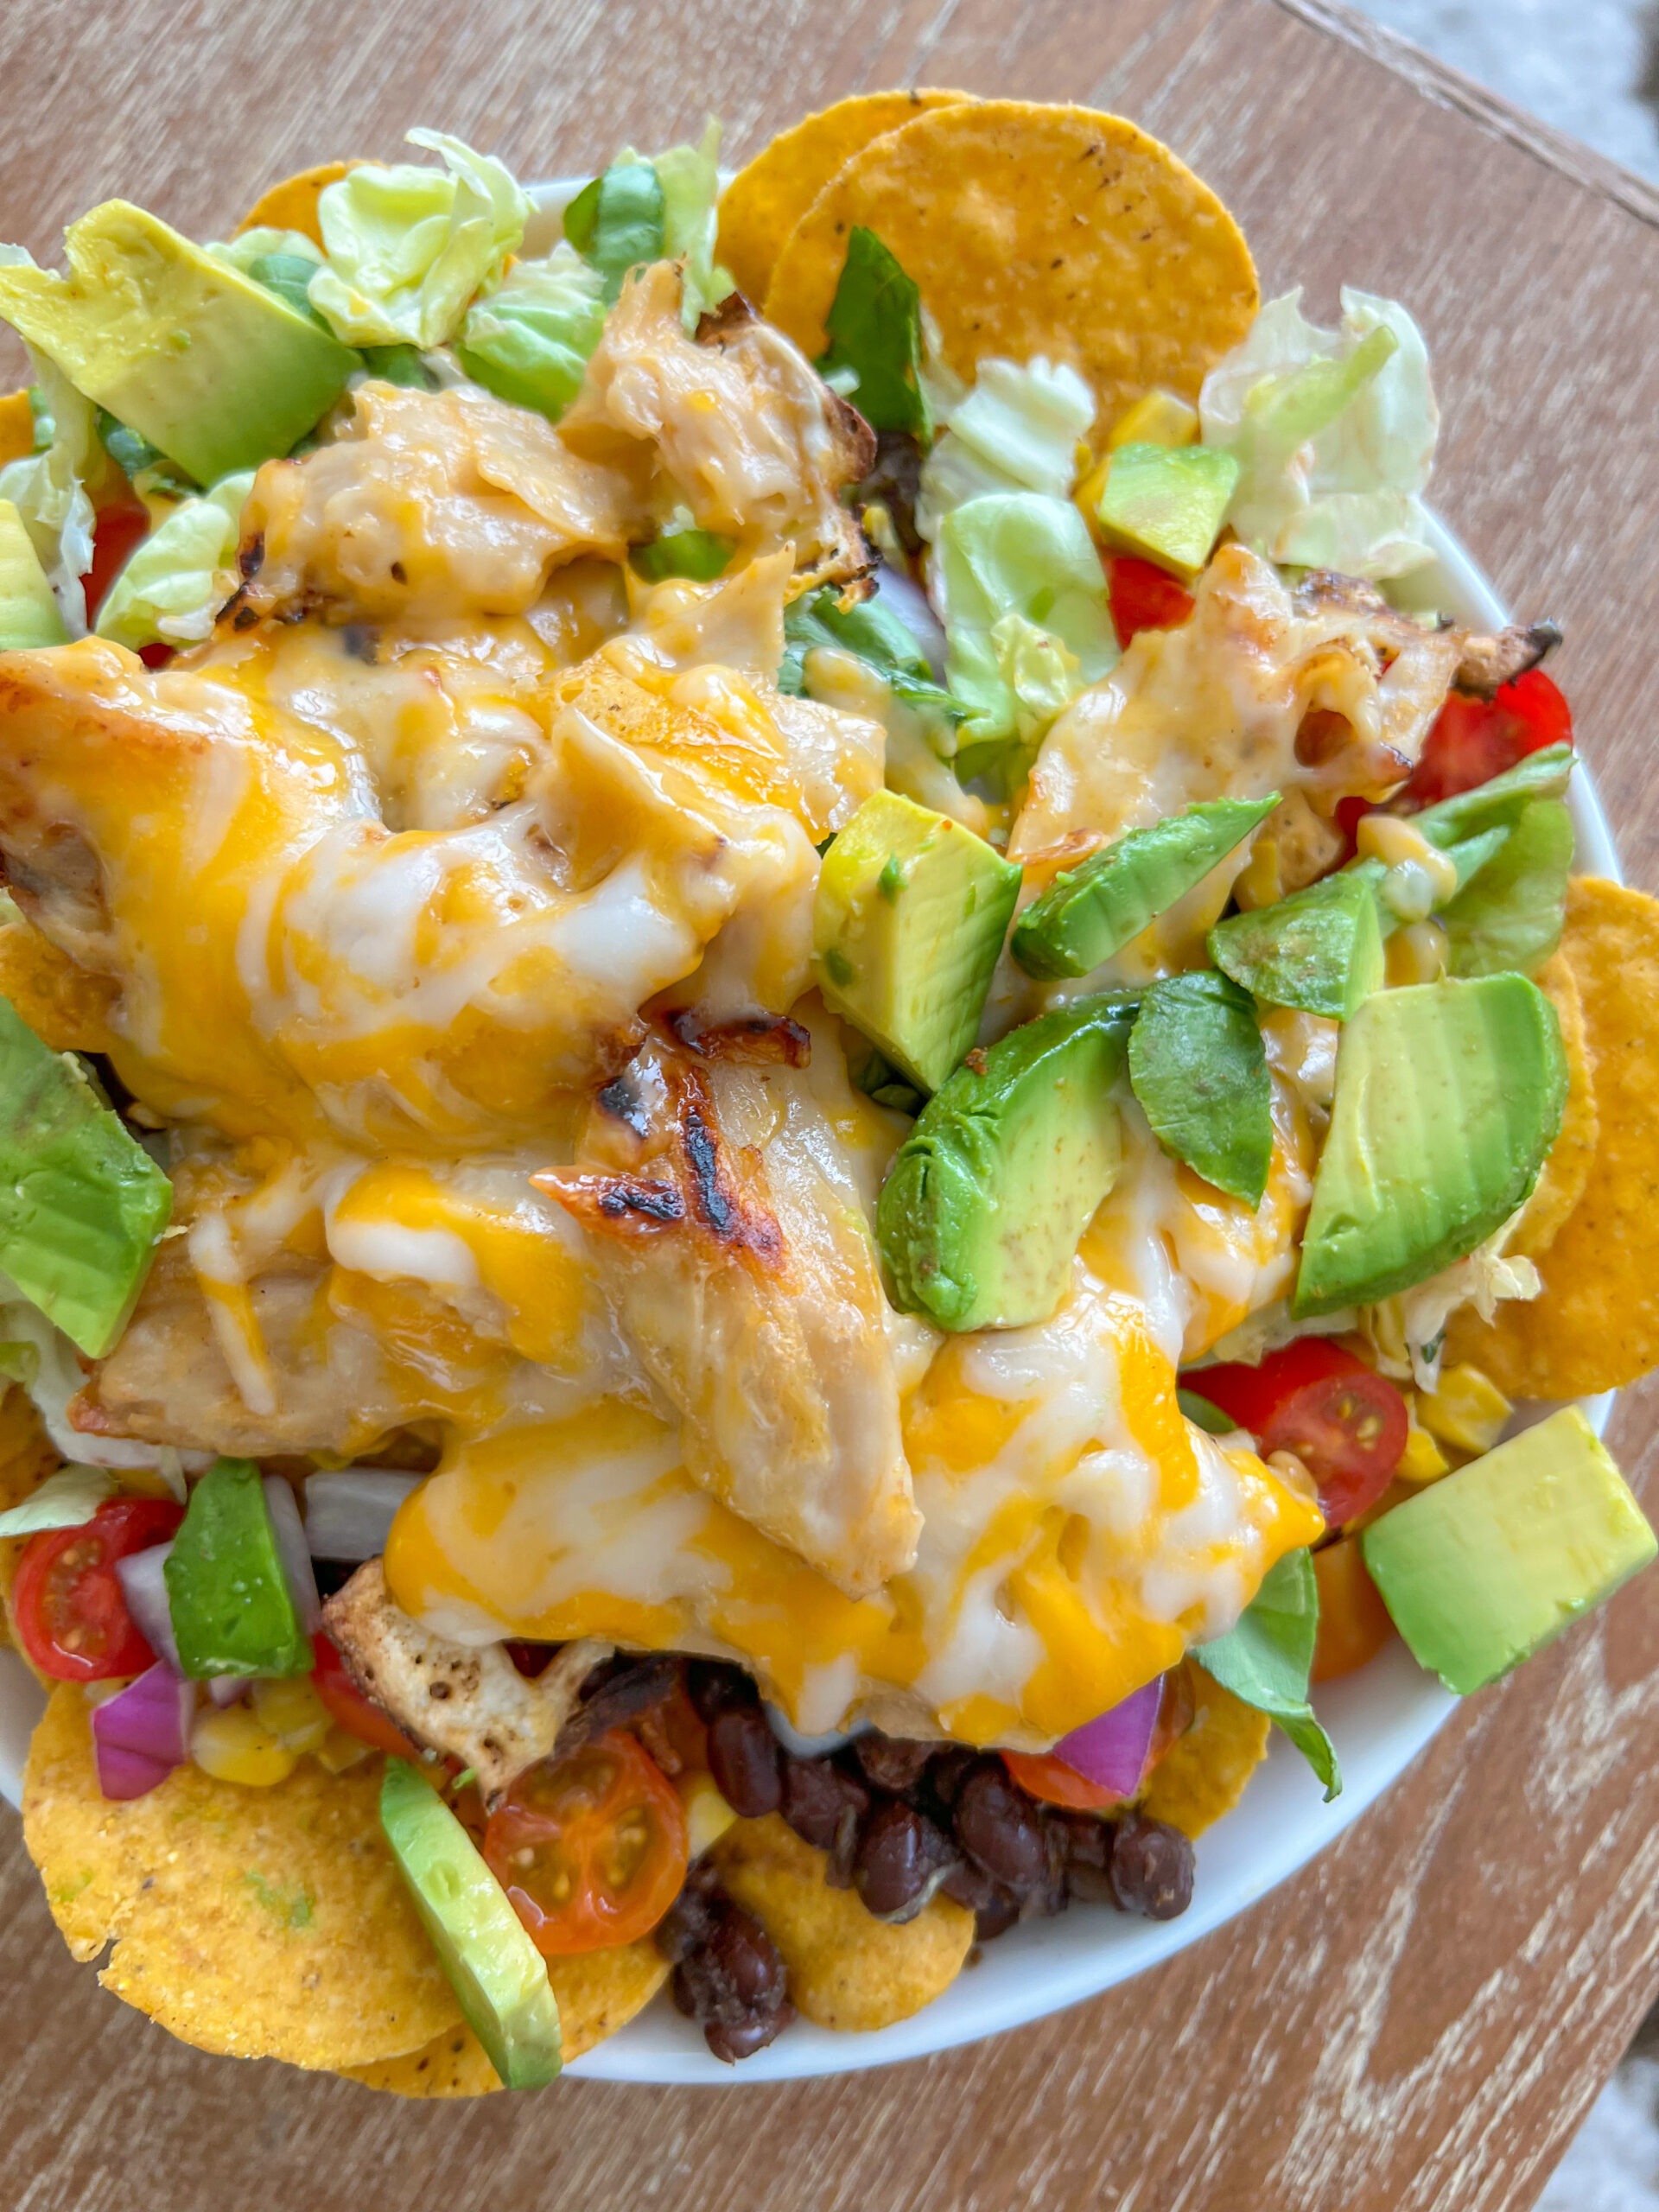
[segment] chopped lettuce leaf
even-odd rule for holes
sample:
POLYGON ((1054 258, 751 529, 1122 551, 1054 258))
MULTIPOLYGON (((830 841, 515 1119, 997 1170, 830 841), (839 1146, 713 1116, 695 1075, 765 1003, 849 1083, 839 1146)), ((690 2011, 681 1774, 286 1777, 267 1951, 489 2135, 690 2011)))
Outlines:
POLYGON ((1394 302, 1344 287, 1341 327, 1326 331, 1303 318, 1300 289, 1263 306, 1248 337, 1206 377, 1199 401, 1205 444, 1234 452, 1242 471, 1228 518, 1244 543, 1276 562, 1382 580, 1403 575, 1432 559, 1421 497, 1432 470, 1439 419, 1422 336, 1407 310, 1394 302))
POLYGON ((363 348, 365 367, 368 376, 404 388, 430 392, 443 388, 446 382, 461 381, 458 374, 447 379, 442 370, 452 356, 439 350, 425 354, 410 343, 395 346, 363 348))
POLYGON ((530 203, 505 166, 444 134, 418 129, 407 134, 410 143, 440 154, 444 168, 361 163, 321 192, 317 212, 328 259, 311 278, 308 296, 344 343, 370 346, 413 345, 423 350, 442 344, 459 328, 472 297, 499 280, 509 257, 522 240, 530 203))
POLYGON ((0 1513, 0 1538, 21 1538, 41 1531, 81 1526, 92 1518, 99 1505, 113 1494, 114 1485, 111 1477, 102 1468, 73 1462, 57 1470, 17 1505, 0 1513))
POLYGON ((1100 560, 1081 513, 1065 499, 1027 492, 987 494, 953 509, 944 518, 936 550, 936 573, 947 639, 946 680, 952 696, 969 710, 956 747, 965 773, 978 773, 996 766, 1010 744, 1029 749, 1071 698, 1107 674, 1118 658, 1100 560))
POLYGON ((1094 403, 1087 387, 1074 370, 1039 359, 1023 365, 999 359, 980 363, 975 385, 942 416, 947 425, 924 463, 917 505, 917 529, 930 543, 937 538, 944 517, 955 508, 990 493, 1029 491, 1062 500, 1069 497, 1077 479, 1077 446, 1094 422, 1094 403))
POLYGON ((234 568, 242 509, 254 480, 252 471, 226 478, 203 496, 185 499, 140 543, 115 579, 99 612, 96 633, 135 649, 157 641, 183 645, 210 636, 217 611, 235 588, 234 568))
MULTIPOLYGON (((0 467, 0 499, 16 505, 53 592, 70 636, 84 635, 86 626, 82 578, 91 568, 95 515, 86 482, 103 473, 104 457, 97 431, 95 410, 49 359, 30 352, 35 382, 30 394, 36 423, 35 452, 0 467), (48 421, 51 432, 43 448, 41 440, 48 421)), ((0 245, 0 265, 35 264, 23 250, 0 245)))
POLYGON ((69 1421, 68 1407, 86 1385, 86 1370, 70 1339, 4 1274, 0 1272, 0 1332, 14 1355, 27 1347, 35 1354, 35 1375, 23 1379, 54 1446, 67 1460, 124 1470, 162 1465, 177 1456, 168 1447, 81 1433, 69 1421))
POLYGON ((702 314, 718 305, 734 289, 729 273, 713 260, 717 233, 718 159, 721 132, 720 122, 710 117, 699 143, 677 145, 654 157, 653 163, 662 190, 664 204, 664 254, 683 261, 682 316, 685 328, 693 332, 702 314))
POLYGON ((544 259, 518 263, 494 289, 474 302, 468 311, 456 346, 460 360, 469 375, 497 396, 557 420, 580 388, 588 360, 603 329, 606 286, 602 275, 569 243, 562 240, 544 259))
POLYGON ((1570 813, 1563 801, 1546 798, 1529 804, 1499 851, 1441 912, 1439 919, 1448 938, 1448 967, 1454 976, 1474 976, 1510 969, 1534 976, 1558 945, 1564 928, 1567 887, 1574 853, 1574 836, 1570 813))
POLYGON ((274 257, 304 263, 312 272, 322 264, 325 257, 313 238, 304 232, 260 226, 243 232, 230 240, 212 242, 206 250, 244 275, 255 276, 258 282, 257 264, 274 257))
POLYGON ((1271 1718, 1305 1758, 1324 1787, 1327 1803, 1341 1793, 1342 1783, 1335 1750, 1314 1715, 1307 1694, 1319 1618, 1318 1587, 1310 1553, 1300 1549, 1281 1557, 1263 1578, 1255 1599, 1230 1632, 1193 1649, 1192 1658, 1224 1688, 1271 1718))
POLYGON ((1516 1231, 1524 1209, 1520 1210, 1476 1249, 1437 1274, 1376 1305, 1360 1308, 1357 1319, 1381 1372, 1396 1380, 1411 1380, 1421 1391, 1433 1392, 1438 1386, 1446 1325, 1453 1313, 1471 1305, 1483 1321, 1491 1323, 1499 1303, 1511 1300, 1529 1300, 1540 1295, 1543 1285, 1536 1267, 1529 1257, 1506 1255, 1506 1247, 1516 1231))
POLYGON ((836 391, 854 404, 874 429, 931 438, 932 425, 921 378, 920 290, 874 232, 855 226, 825 327, 831 344, 816 365, 836 391))
POLYGON ((631 268, 663 257, 665 243, 665 201, 660 181, 652 162, 627 152, 575 196, 564 213, 565 238, 602 278, 602 297, 607 304, 618 298, 624 277, 631 268))
POLYGON ((634 549, 630 556, 631 565, 639 577, 653 584, 672 577, 711 582, 725 571, 736 548, 734 539, 699 528, 689 520, 664 528, 657 538, 634 549))

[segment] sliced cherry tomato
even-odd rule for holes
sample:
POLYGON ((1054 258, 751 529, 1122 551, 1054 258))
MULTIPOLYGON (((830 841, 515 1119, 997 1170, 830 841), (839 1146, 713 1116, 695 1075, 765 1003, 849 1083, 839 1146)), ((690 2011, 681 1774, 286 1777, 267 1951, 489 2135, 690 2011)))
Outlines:
POLYGON ((679 1795, 632 1733, 614 1729, 565 1759, 542 1762, 521 1775, 486 1824, 483 1853, 537 1946, 545 1956, 572 1955, 630 1942, 654 1929, 680 1891, 689 1860, 685 1816, 679 1795))
POLYGON ((1318 1486, 1320 1506, 1328 1524, 1338 1527, 1362 1514, 1384 1491, 1404 1449, 1409 1423, 1405 1401, 1393 1383, 1328 1338, 1306 1336, 1267 1356, 1258 1366, 1224 1364, 1205 1368, 1192 1378, 1192 1387, 1252 1434, 1264 1456, 1282 1449, 1294 1452, 1306 1465, 1318 1486))
POLYGON ((1126 649, 1139 631, 1180 626, 1190 617, 1195 603, 1192 596, 1169 572, 1141 557, 1125 555, 1110 557, 1107 563, 1110 611, 1120 648, 1126 649))
POLYGON ((1365 1567, 1357 1536, 1349 1536, 1322 1547, 1312 1554, 1319 1595, 1319 1615, 1310 1679, 1316 1683, 1339 1678, 1368 1663, 1394 1635, 1393 1623, 1365 1567))
POLYGON ((124 498, 99 509, 95 518, 92 564, 83 581, 88 624, 92 622, 114 579, 131 553, 149 531, 149 512, 137 500, 124 498))
POLYGON ((22 1553, 12 1594, 19 1639, 27 1655, 41 1672, 56 1680, 88 1681, 137 1675, 154 1664, 156 1655, 131 1618, 115 1567, 116 1560, 167 1541, 178 1529, 184 1510, 174 1499, 124 1497, 108 1501, 82 1526, 38 1533, 29 1538, 22 1553))
MULTIPOLYGON (((1122 1802, 1119 1793, 1090 1780, 1054 1755, 1004 1751, 1001 1755, 1012 1777, 1029 1795, 1048 1803, 1076 1810, 1101 1810, 1122 1802)), ((1192 1681, 1185 1664, 1175 1667, 1166 1675, 1145 1771, 1149 1774, 1191 1725, 1194 1708, 1192 1681)))
POLYGON ((423 1760, 422 1749, 378 1707, 364 1695, 351 1679, 338 1649, 326 1635, 318 1633, 312 1637, 315 1663, 312 1683, 334 1723, 359 1739, 390 1755, 416 1762, 423 1760))
POLYGON ((1574 741, 1572 717, 1567 699, 1548 675, 1535 667, 1499 689, 1490 702, 1457 692, 1447 698, 1429 733, 1415 769, 1395 802, 1403 811, 1414 811, 1487 782, 1529 754, 1551 745, 1574 741))
POLYGON ((153 670, 158 670, 167 665, 175 655, 176 648, 158 640, 138 648, 139 658, 145 666, 153 670))

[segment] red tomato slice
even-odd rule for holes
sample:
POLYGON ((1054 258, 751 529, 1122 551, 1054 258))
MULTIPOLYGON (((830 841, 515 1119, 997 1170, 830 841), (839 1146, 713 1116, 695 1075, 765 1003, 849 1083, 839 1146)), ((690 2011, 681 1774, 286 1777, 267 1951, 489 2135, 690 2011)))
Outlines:
POLYGON ((1416 768, 1395 801, 1403 811, 1414 811, 1487 782, 1529 754, 1553 744, 1574 741, 1570 707, 1560 690, 1541 669, 1534 668, 1498 690, 1490 702, 1455 692, 1447 699, 1428 735, 1416 768))
POLYGON ((419 1764, 423 1758, 422 1749, 379 1707, 360 1692, 348 1675, 336 1646, 321 1631, 312 1637, 315 1663, 312 1683, 324 1706, 337 1726, 378 1751, 419 1764))
POLYGON ((614 1729, 565 1759, 543 1762, 520 1776, 486 1827, 483 1853, 539 1950, 548 1957, 581 1953, 631 1942, 655 1928, 680 1891, 689 1860, 685 1816, 678 1793, 632 1734, 614 1729))
POLYGON ((1305 1461, 1318 1486, 1320 1507, 1329 1525, 1341 1526, 1363 1512, 1384 1491, 1405 1447, 1409 1421, 1404 1400, 1393 1383, 1328 1338, 1304 1337, 1269 1355, 1257 1366, 1223 1364, 1203 1369, 1191 1377, 1192 1387, 1251 1433, 1263 1455, 1287 1449, 1305 1461))
POLYGON ((94 622, 99 609, 116 576, 138 543, 147 536, 149 527, 149 512, 137 500, 123 499, 100 509, 95 518, 92 564, 83 581, 88 624, 94 622))
POLYGON ((1184 624, 1193 611, 1193 598, 1169 572, 1136 556, 1116 556, 1107 561, 1110 611, 1120 648, 1126 648, 1141 630, 1175 627, 1184 624))
POLYGON ((184 1509, 172 1499, 131 1497, 107 1500, 83 1526, 41 1532, 27 1540, 19 1563, 12 1594, 18 1637, 26 1654, 41 1672, 57 1681, 92 1681, 137 1675, 155 1663, 156 1655, 132 1620, 114 1567, 117 1560, 164 1542, 177 1532, 184 1509))

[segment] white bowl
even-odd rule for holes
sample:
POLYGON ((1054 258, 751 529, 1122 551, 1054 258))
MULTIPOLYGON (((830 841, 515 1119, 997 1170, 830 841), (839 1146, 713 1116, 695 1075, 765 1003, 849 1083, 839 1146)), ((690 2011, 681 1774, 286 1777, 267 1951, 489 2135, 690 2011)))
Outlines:
MULTIPOLYGON (((1020 1926, 986 1948, 978 1965, 918 2017, 872 2035, 836 2034, 799 2021, 775 2044, 734 2069, 710 2056, 697 2030, 662 2001, 570 2069, 583 2077, 639 2082, 729 2084, 827 2075, 912 2058, 1016 2026, 1094 1995, 1168 1958, 1251 1905, 1342 1833, 1403 1771, 1457 1705, 1396 1642, 1362 1673, 1319 1691, 1319 1711, 1339 1752, 1345 1789, 1329 1807, 1307 1767, 1280 1734, 1240 1806, 1198 1843, 1194 1904, 1181 1919, 1160 1924, 1129 1918, 1104 1907, 1074 1907, 1056 1919, 1020 1926)), ((1434 524, 1439 574, 1427 570, 1425 604, 1442 607, 1469 625, 1495 629, 1507 618, 1497 595, 1450 532, 1434 524)), ((39 1689, 14 1653, 0 1651, 0 1793, 16 1804, 27 1741, 42 1702, 39 1689)), ((1586 769, 1574 775, 1570 795, 1581 872, 1620 876, 1611 830, 1586 769)), ((1611 1394, 1585 1403, 1598 1433, 1606 1427, 1611 1394)))

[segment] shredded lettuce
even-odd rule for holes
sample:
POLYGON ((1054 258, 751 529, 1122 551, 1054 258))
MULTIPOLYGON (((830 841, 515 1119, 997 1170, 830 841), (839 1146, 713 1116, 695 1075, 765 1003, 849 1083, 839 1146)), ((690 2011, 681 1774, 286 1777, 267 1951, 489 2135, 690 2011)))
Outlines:
POLYGON ((683 259, 683 321, 693 332, 702 314, 718 305, 734 289, 730 274, 713 259, 717 233, 718 157, 721 132, 720 122, 709 117, 699 143, 678 145, 653 158, 664 199, 664 252, 671 257, 683 259))
POLYGON ((922 347, 919 289, 874 232, 855 226, 825 327, 831 343, 817 365, 834 389, 852 402, 877 431, 908 433, 925 442, 932 435, 931 411, 921 381, 922 347))
POLYGON ((580 388, 588 360, 604 327, 605 279, 569 243, 562 240, 544 259, 517 263, 497 288, 472 303, 457 341, 458 358, 468 374, 498 397, 538 411, 556 422, 580 388))
POLYGON ((948 426, 931 451, 922 470, 916 524, 925 540, 936 541, 945 515, 963 504, 992 493, 1031 492, 1065 500, 1076 484, 1078 444, 1094 422, 1094 401, 1082 378, 1068 366, 1039 359, 1023 365, 997 359, 981 362, 974 386, 942 416, 948 426))
POLYGON ((1534 976, 1559 944, 1564 926, 1567 889, 1576 844, 1570 812, 1562 800, 1545 798, 1529 804, 1496 856, 1441 910, 1439 918, 1447 936, 1449 971, 1456 976, 1475 976, 1511 969, 1534 976))
POLYGON ((1228 518, 1241 539, 1281 564, 1329 569, 1375 580, 1402 575, 1432 559, 1421 497, 1431 474, 1439 421, 1423 338, 1408 313, 1395 302, 1344 287, 1341 327, 1324 330, 1301 315, 1300 289, 1265 305, 1246 339, 1205 378, 1199 401, 1205 444, 1235 453, 1242 472, 1228 518))
POLYGON ((35 1351, 38 1364, 35 1377, 27 1386, 55 1448, 68 1460, 119 1469, 163 1465, 178 1456, 167 1447, 79 1432, 69 1421, 67 1407, 86 1385, 86 1371, 73 1344, 3 1274, 0 1274, 0 1332, 10 1346, 29 1345, 35 1351))
POLYGON ((30 354, 35 379, 51 416, 52 433, 47 448, 0 467, 0 499, 16 505, 71 636, 84 635, 86 626, 82 580, 92 563, 95 513, 85 481, 102 472, 103 455, 97 432, 95 410, 44 355, 30 354))
POLYGON ((69 1463, 48 1478, 22 1502, 0 1514, 0 1538, 19 1538, 43 1530, 82 1526, 92 1518, 99 1507, 113 1494, 114 1480, 105 1470, 82 1463, 69 1463))
POLYGON ((935 576, 947 639, 946 681, 952 696, 968 709, 957 748, 960 767, 968 775, 1001 768, 1009 745, 1028 751, 1071 698, 1108 673, 1118 658, 1100 560, 1082 515, 1068 499, 1033 492, 988 493, 953 509, 944 519, 935 551, 935 576))
POLYGON ((473 296, 498 282, 522 238, 531 207, 524 194, 505 166, 444 134, 418 129, 407 134, 410 143, 438 153, 445 167, 359 165, 323 190, 317 212, 328 259, 309 280, 308 298, 342 342, 362 346, 412 345, 424 350, 444 343, 459 328, 473 296))
POLYGON ((248 471, 226 479, 204 495, 183 500, 137 548, 111 585, 97 617, 96 633, 135 649, 157 641, 185 645, 210 636, 217 611, 234 588, 233 570, 242 509, 254 480, 248 471))
POLYGON ((626 148, 602 175, 590 181, 570 202, 563 219, 566 238, 602 277, 607 303, 615 301, 628 269, 662 257, 683 260, 682 319, 688 330, 733 289, 729 274, 713 263, 717 223, 719 124, 710 118, 699 144, 678 146, 650 159, 626 148))
POLYGON ((268 283, 268 279, 258 276, 257 264, 274 257, 304 264, 313 271, 322 264, 325 257, 313 238, 304 232, 261 226, 240 233, 232 240, 211 242, 207 251, 242 274, 268 283))

